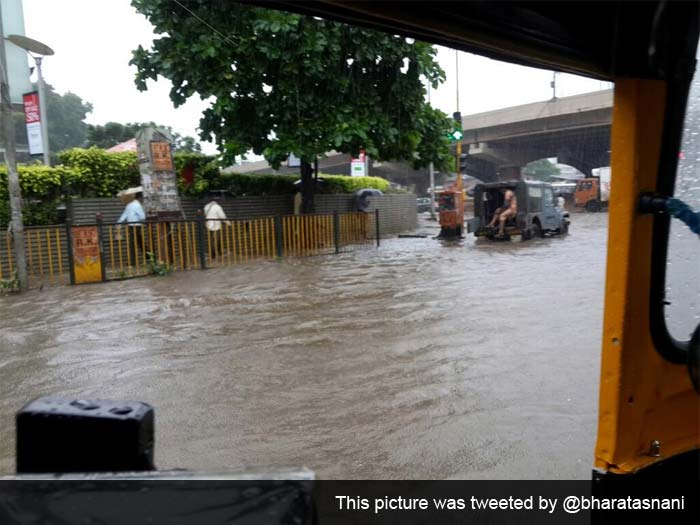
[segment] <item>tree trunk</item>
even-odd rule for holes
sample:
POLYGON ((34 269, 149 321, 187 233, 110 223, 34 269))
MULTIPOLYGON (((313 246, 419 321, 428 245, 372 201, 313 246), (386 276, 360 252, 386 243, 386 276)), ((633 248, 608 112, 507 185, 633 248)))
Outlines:
POLYGON ((301 182, 302 204, 302 213, 309 214, 314 212, 314 191, 313 166, 307 161, 303 159, 301 161, 301 182))

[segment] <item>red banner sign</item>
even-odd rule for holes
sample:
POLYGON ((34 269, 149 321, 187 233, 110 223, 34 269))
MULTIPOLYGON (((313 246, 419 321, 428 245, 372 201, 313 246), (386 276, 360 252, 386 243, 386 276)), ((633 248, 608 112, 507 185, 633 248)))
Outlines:
POLYGON ((23 95, 24 112, 25 116, 25 123, 30 124, 36 122, 40 122, 40 118, 39 97, 38 92, 31 92, 23 95))
POLYGON ((29 151, 30 155, 36 155, 43 154, 44 148, 42 137, 39 96, 38 92, 23 93, 23 102, 29 151))

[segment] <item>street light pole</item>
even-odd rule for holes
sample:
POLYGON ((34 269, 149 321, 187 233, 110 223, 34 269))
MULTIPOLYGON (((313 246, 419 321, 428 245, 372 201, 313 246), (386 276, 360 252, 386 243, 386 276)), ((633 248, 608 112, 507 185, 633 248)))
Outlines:
MULTIPOLYGON (((434 163, 431 161, 429 165, 429 181, 430 209, 429 211, 431 220, 436 220, 435 208, 434 191, 435 182, 434 177, 434 163)), ((431 88, 430 79, 428 79, 427 93, 428 97, 428 104, 430 104, 431 92, 431 88)))
POLYGON ((50 164, 50 153, 48 129, 47 108, 47 104, 45 92, 45 84, 43 78, 41 67, 42 61, 42 56, 31 55, 35 61, 37 69, 37 80, 39 95, 40 116, 41 122, 41 129, 43 148, 43 157, 44 165, 49 166, 50 164))
POLYGON ((48 133, 47 104, 45 92, 45 86, 41 68, 43 56, 50 56, 55 53, 50 47, 43 43, 22 35, 11 34, 7 36, 7 39, 14 44, 23 49, 34 59, 37 69, 37 80, 39 95, 40 117, 41 122, 40 126, 42 138, 43 152, 43 161, 46 166, 50 166, 50 151, 48 133))
POLYGON ((0 116, 4 137, 4 154, 7 167, 8 191, 10 199, 11 217, 11 229, 13 242, 15 267, 20 290, 26 290, 28 285, 25 249, 24 228, 22 214, 22 206, 20 186, 16 163, 15 149, 16 149, 14 132, 13 111, 10 95, 5 50, 5 43, 1 13, 0 15, 0 116))

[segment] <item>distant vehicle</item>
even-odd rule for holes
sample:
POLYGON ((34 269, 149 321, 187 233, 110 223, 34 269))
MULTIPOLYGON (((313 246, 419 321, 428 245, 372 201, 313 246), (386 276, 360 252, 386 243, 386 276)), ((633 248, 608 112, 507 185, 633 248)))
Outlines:
POLYGON ((520 235, 524 240, 553 233, 562 234, 568 233, 570 221, 569 213, 556 205, 556 201, 551 184, 537 181, 511 181, 485 184, 479 184, 475 187, 474 210, 474 217, 467 222, 467 231, 478 237, 486 237, 494 240, 498 229, 487 227, 497 208, 501 207, 504 199, 502 188, 511 189, 516 195, 518 210, 516 217, 509 219, 505 226, 505 234, 509 237, 520 235))
POLYGON ((420 213, 429 212, 431 208, 431 199, 429 198, 417 198, 417 212, 420 213))
POLYGON ((577 182, 559 182, 555 183, 551 183, 555 196, 562 196, 566 198, 572 198, 577 186, 577 182))
POLYGON ((610 167, 600 168, 592 171, 596 176, 590 178, 580 179, 577 183, 574 195, 574 206, 578 208, 583 208, 587 211, 592 212, 596 212, 607 209, 609 200, 610 190, 610 167))

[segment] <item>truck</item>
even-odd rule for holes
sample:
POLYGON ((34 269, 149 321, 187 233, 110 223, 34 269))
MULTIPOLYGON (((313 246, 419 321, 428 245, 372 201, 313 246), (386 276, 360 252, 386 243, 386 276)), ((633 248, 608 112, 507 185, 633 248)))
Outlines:
POLYGON ((578 180, 574 194, 574 206, 577 208, 582 208, 590 212, 596 212, 607 209, 609 200, 611 184, 611 174, 610 167, 602 167, 592 170, 593 177, 581 179, 578 180))

